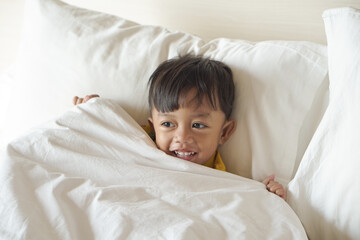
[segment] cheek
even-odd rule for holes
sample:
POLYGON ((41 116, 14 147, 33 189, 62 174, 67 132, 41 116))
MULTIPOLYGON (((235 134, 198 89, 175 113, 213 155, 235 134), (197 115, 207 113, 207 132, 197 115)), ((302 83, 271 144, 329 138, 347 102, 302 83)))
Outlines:
POLYGON ((161 132, 157 131, 157 134, 155 130, 156 142, 156 144, 159 149, 166 152, 167 151, 168 151, 171 139, 167 136, 168 135, 161 132))
POLYGON ((197 143, 200 145, 202 145, 202 148, 210 150, 213 150, 217 148, 220 142, 221 134, 217 134, 217 132, 215 133, 209 134, 202 136, 201 136, 197 139, 197 143))
POLYGON ((214 151, 218 148, 219 144, 219 139, 214 136, 213 141, 208 141, 208 146, 209 150, 210 148, 214 151))

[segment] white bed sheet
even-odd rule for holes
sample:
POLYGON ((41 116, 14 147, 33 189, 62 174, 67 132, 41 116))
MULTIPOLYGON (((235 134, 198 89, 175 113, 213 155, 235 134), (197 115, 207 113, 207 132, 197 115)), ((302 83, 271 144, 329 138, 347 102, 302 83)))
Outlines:
POLYGON ((109 100, 103 99, 96 99, 72 109, 53 121, 44 124, 10 143, 1 155, 2 163, 0 170, 0 239, 306 239, 306 234, 297 216, 285 201, 274 194, 268 192, 261 183, 232 174, 216 170, 171 157, 158 150, 153 142, 142 129, 120 106, 109 100))

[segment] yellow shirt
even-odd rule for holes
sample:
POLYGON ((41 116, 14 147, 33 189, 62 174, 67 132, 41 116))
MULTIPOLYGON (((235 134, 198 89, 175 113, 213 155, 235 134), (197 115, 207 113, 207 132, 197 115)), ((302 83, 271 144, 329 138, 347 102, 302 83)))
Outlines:
MULTIPOLYGON (((221 157, 219 151, 218 153, 218 149, 211 158, 211 159, 207 161, 204 165, 205 166, 213 168, 218 170, 225 171, 226 171, 226 168, 224 163, 221 157)), ((153 130, 150 125, 143 125, 142 127, 150 137, 154 140, 155 140, 155 134, 153 131, 153 130)))

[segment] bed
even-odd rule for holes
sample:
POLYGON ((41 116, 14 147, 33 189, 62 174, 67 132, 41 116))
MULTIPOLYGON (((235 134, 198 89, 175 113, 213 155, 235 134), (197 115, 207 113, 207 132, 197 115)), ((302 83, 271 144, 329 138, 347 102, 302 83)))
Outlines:
POLYGON ((360 239, 360 211, 360 149, 360 105, 360 3, 356 1, 289 2, 283 1, 151 1, 133 1, 27 0, 5 4, 9 11, 2 16, 10 19, 0 23, 18 31, 5 37, 0 50, 6 54, 1 57, 0 98, 1 117, 0 122, 0 239, 360 239), (233 71, 236 93, 232 117, 237 123, 237 129, 229 141, 219 148, 228 170, 223 172, 169 156, 157 149, 156 145, 141 127, 149 116, 147 101, 147 81, 154 69, 163 61, 184 54, 201 55, 225 62, 233 71), (268 191, 260 181, 271 174, 286 187, 288 196, 286 201, 268 191), (72 107, 72 96, 96 93, 102 97, 72 107), (10 13, 24 11, 24 15, 10 13))

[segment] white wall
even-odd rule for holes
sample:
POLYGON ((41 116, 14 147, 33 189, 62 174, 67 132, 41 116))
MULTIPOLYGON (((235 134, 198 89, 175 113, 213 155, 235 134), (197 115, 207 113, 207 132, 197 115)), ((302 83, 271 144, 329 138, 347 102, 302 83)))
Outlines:
POLYGON ((24 5, 25 0, 0 0, 0 73, 8 67, 15 59, 15 58, 19 43, 21 34, 21 28, 23 19, 23 15, 24 5))
POLYGON ((256 41, 263 40, 307 40, 325 44, 326 40, 323 22, 321 15, 325 9, 346 6, 356 6, 360 8, 360 0, 100 0, 64 0, 74 4, 115 14, 143 24, 156 24, 163 25, 174 30, 181 30, 195 34, 207 39, 211 39, 221 37, 244 39, 256 41))

